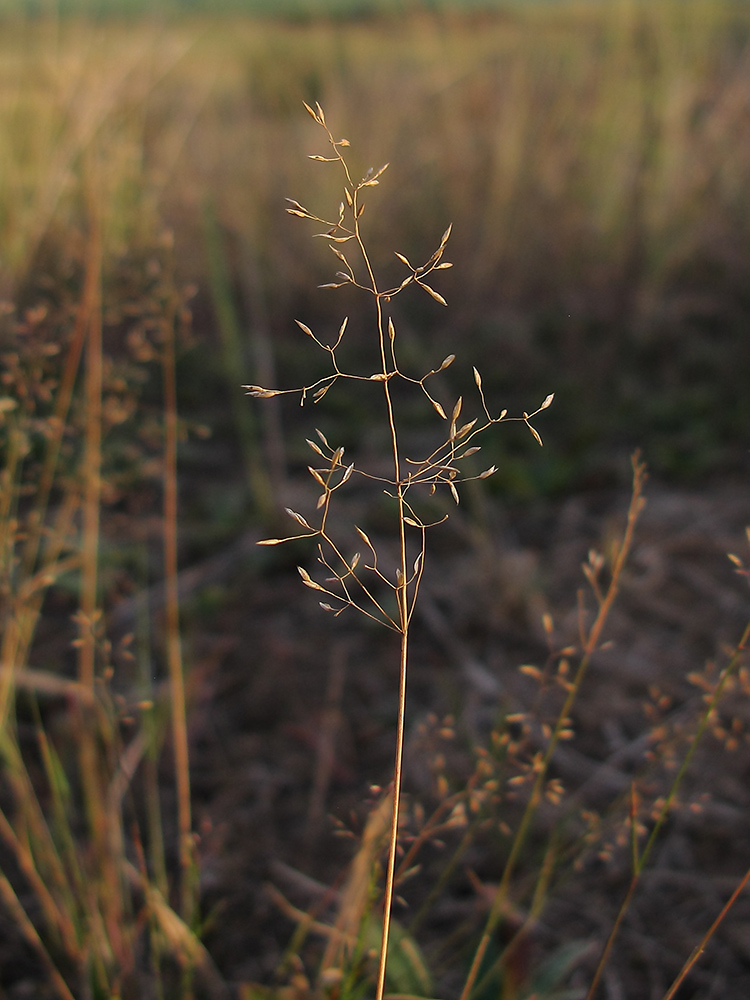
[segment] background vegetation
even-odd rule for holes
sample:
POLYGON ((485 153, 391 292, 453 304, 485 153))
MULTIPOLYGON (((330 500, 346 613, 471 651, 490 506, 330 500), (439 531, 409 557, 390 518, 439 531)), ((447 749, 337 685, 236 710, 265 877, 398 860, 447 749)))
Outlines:
POLYGON ((419 15, 367 24, 317 22, 306 26, 231 20, 97 26, 81 21, 9 21, 3 30, 3 247, 5 294, 39 273, 39 254, 64 256, 70 226, 81 226, 81 150, 95 147, 102 158, 109 262, 167 225, 175 234, 177 269, 207 297, 205 218, 208 209, 220 227, 241 324, 254 323, 250 310, 269 316, 282 365, 291 320, 303 306, 322 312, 327 300, 300 301, 312 279, 328 277, 328 261, 301 254, 303 236, 281 214, 284 196, 307 188, 312 203, 329 193, 296 152, 314 140, 299 110, 302 100, 320 100, 346 127, 365 168, 375 158, 394 160, 393 196, 376 215, 372 237, 382 252, 417 253, 447 220, 453 221, 456 269, 447 290, 453 314, 427 306, 408 320, 440 343, 449 335, 474 340, 498 360, 493 374, 500 391, 538 394, 554 378, 558 399, 553 445, 532 467, 511 464, 514 491, 546 492, 609 476, 633 446, 644 442, 651 468, 684 478, 742 466, 737 429, 747 425, 748 342, 745 333, 748 226, 745 180, 748 155, 746 10, 729 4, 694 3, 533 6, 491 16, 419 15), (254 302, 241 305, 238 287, 248 255, 254 260, 254 302))
MULTIPOLYGON (((346 6, 317 18, 301 3, 287 19, 205 16, 210 4, 177 17, 94 19, 72 16, 81 8, 5 6, 0 34, 0 290, 9 412, 24 398, 21 459, 11 420, 3 438, 8 522, 5 627, 43 578, 45 601, 32 609, 16 665, 81 679, 67 647, 81 571, 87 580, 86 621, 101 608, 117 636, 138 635, 143 703, 155 699, 151 685, 175 674, 176 605, 164 628, 144 611, 144 592, 157 616, 164 602, 163 521, 176 527, 161 499, 174 487, 170 448, 180 436, 179 565, 200 568, 180 592, 189 602, 182 636, 199 668, 194 673, 192 739, 214 747, 211 726, 201 714, 216 664, 240 643, 257 643, 225 584, 238 562, 282 604, 288 597, 283 557, 247 554, 304 483, 309 416, 294 404, 261 412, 243 397, 239 383, 307 385, 313 361, 300 347, 295 319, 333 331, 349 312, 351 364, 369 364, 363 322, 348 291, 319 292, 337 264, 284 209, 286 196, 324 213, 341 198, 336 180, 303 155, 325 152, 301 102, 321 102, 332 125, 350 140, 357 170, 392 162, 383 183, 368 199, 368 244, 388 282, 402 277, 394 251, 426 259, 451 221, 450 269, 440 276, 449 311, 425 295, 394 302, 403 360, 421 374, 450 352, 458 358, 438 384, 447 399, 472 389, 471 363, 480 363, 486 396, 517 413, 557 394, 542 429, 546 448, 531 452, 527 435, 510 429, 486 448, 499 473, 466 499, 467 521, 439 555, 449 564, 467 544, 490 553, 490 529, 509 516, 532 549, 543 549, 552 512, 574 495, 597 499, 629 478, 629 453, 638 445, 657 483, 686 490, 714 483, 724 495, 747 470, 750 280, 750 12, 746 5, 712 0, 586 3, 346 6), (101 320, 101 442, 85 437, 97 385, 77 375, 78 407, 61 416, 50 402, 76 344, 95 316, 101 320), (34 548, 17 577, 18 550, 61 510, 68 511, 52 561, 34 548), (85 517, 99 554, 84 570, 56 563, 74 550, 85 517), (176 415, 169 391, 168 329, 176 333, 176 415), (61 446, 51 488, 48 442, 61 446), (41 481, 50 513, 32 508, 41 481), (539 518, 525 521, 532 497, 541 502, 539 518)), ((481 633, 478 608, 500 617, 506 651, 538 655, 540 604, 535 571, 519 560, 512 584, 499 582, 489 560, 479 571, 502 592, 502 609, 486 607, 481 581, 469 581, 456 628, 465 638, 481 633)), ((315 424, 349 448, 379 454, 383 434, 362 402, 342 408, 332 392, 315 411, 315 424)), ((68 966, 95 989, 113 989, 111 953, 138 966, 137 947, 119 940, 94 960, 62 921, 68 966)), ((195 899, 189 891, 175 907, 182 921, 165 975, 197 952, 195 899)), ((222 706, 228 731, 275 718, 271 693, 256 678, 246 720, 237 722, 231 697, 222 706)), ((132 891, 170 896, 164 866, 147 888, 133 875, 107 918, 114 927, 132 891)), ((292 644, 300 620, 277 619, 257 594, 249 604, 292 644)), ((237 969, 242 946, 229 929, 216 947, 223 968, 237 969)), ((22 727, 4 750, 6 766, 33 758, 22 727)), ((271 975, 262 955, 281 957, 259 937, 247 980, 271 975)), ((115 698, 101 739, 117 749, 122 713, 115 698)), ((166 709, 160 725, 144 723, 154 761, 167 738, 166 709)), ((382 741, 372 737, 367 777, 384 782, 382 741)), ((726 635, 700 624, 700 655, 713 656, 726 635)), ((71 801, 71 830, 98 794, 93 785, 71 801)), ((193 794, 211 804, 216 790, 199 767, 193 794)), ((674 650, 698 620, 673 614, 674 650)), ((268 639, 266 654, 277 665, 293 659, 282 643, 268 639)), ((566 506, 585 551, 593 528, 566 506)), ((411 437, 421 442, 424 415, 405 413, 411 437)), ((320 830, 321 799, 310 805, 309 829, 320 830)), ((206 832, 207 871, 221 851, 206 832)), ((111 654, 97 645, 96 661, 103 677, 111 654)), ((144 835, 151 872, 158 836, 144 835)), ((627 683, 641 694, 649 678, 636 674, 627 683)), ((192 870, 182 837, 182 882, 192 870)), ((30 858, 5 839, 17 866, 30 858)), ((737 600, 722 604, 737 618, 737 600)))

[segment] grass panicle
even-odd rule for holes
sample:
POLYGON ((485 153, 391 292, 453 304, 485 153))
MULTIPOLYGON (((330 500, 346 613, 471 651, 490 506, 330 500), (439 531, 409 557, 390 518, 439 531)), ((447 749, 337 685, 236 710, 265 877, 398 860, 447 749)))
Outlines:
POLYGON ((375 1000, 383 1000, 395 887, 404 745, 409 635, 425 565, 427 531, 446 519, 428 520, 419 511, 420 486, 431 496, 445 486, 456 504, 460 503, 459 486, 469 481, 486 479, 496 472, 494 464, 475 476, 464 473, 462 462, 479 451, 478 437, 493 426, 516 419, 525 423, 540 446, 543 440, 531 421, 554 402, 550 393, 536 410, 519 418, 508 417, 506 408, 493 417, 487 405, 478 369, 472 369, 483 416, 460 422, 463 406, 462 396, 457 399, 448 418, 445 408, 428 390, 428 379, 452 365, 456 355, 447 355, 440 364, 418 379, 405 374, 398 362, 396 325, 388 310, 394 298, 411 285, 421 289, 443 306, 446 299, 425 280, 452 265, 444 257, 452 226, 447 226, 437 247, 424 264, 415 267, 402 253, 395 253, 408 272, 398 285, 381 289, 361 226, 367 190, 378 185, 389 164, 370 169, 356 182, 347 157, 348 139, 337 139, 328 126, 322 107, 304 104, 309 114, 325 134, 331 155, 313 154, 310 159, 339 166, 344 178, 343 199, 333 220, 322 218, 290 198, 287 213, 314 222, 325 231, 314 234, 324 240, 345 270, 336 272, 336 280, 320 287, 333 290, 350 284, 371 296, 374 304, 374 328, 381 368, 373 374, 356 374, 341 369, 336 353, 346 334, 348 318, 343 319, 333 342, 328 344, 299 319, 296 324, 330 359, 332 374, 296 390, 281 390, 255 385, 244 386, 250 396, 265 399, 293 391, 303 404, 310 395, 318 403, 339 381, 377 383, 383 388, 385 417, 391 446, 392 478, 375 475, 344 461, 344 447, 333 447, 322 432, 317 431, 319 442, 307 441, 315 456, 325 463, 309 467, 310 476, 321 490, 315 507, 320 513, 317 528, 292 509, 287 513, 305 530, 288 538, 264 539, 260 545, 274 545, 303 538, 318 539, 318 563, 331 575, 319 584, 303 566, 298 569, 304 585, 334 601, 321 601, 321 607, 337 616, 349 607, 400 635, 400 679, 388 859, 385 879, 382 934, 375 1000), (375 546, 361 527, 353 526, 368 553, 360 568, 361 554, 345 555, 329 528, 333 496, 356 476, 378 485, 395 504, 394 533, 400 557, 394 571, 383 569, 375 546), (422 459, 406 459, 402 453, 392 385, 395 380, 417 387, 448 427, 444 440, 422 459))

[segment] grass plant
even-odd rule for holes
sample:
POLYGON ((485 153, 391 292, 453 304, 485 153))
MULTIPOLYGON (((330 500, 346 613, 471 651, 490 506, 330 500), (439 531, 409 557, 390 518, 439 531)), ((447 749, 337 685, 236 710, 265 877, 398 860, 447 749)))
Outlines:
MULTIPOLYGON (((0 831, 6 854, 0 885, 3 902, 29 946, 36 952, 57 995, 65 998, 171 996, 169 965, 212 972, 210 960, 198 941, 193 833, 191 825, 186 723, 176 588, 176 481, 175 336, 185 308, 167 272, 145 323, 164 374, 164 457, 163 461, 167 656, 180 840, 179 904, 170 905, 173 894, 164 874, 160 808, 151 808, 151 826, 139 822, 141 790, 137 774, 145 757, 156 755, 164 740, 163 727, 152 724, 166 697, 149 688, 127 693, 130 635, 113 647, 105 632, 101 570, 102 520, 107 511, 106 495, 117 497, 117 478, 104 454, 107 438, 133 415, 135 385, 122 376, 129 366, 105 352, 103 334, 101 219, 97 211, 96 160, 91 161, 90 224, 85 245, 80 294, 72 308, 44 305, 20 315, 11 310, 4 316, 3 357, 2 495, 4 507, 2 657, 2 805, 0 831), (75 626, 76 669, 73 678, 35 658, 44 600, 61 600, 67 589, 79 597, 67 610, 75 626), (62 699, 66 721, 61 727, 54 705, 62 699)), ((144 795, 160 796, 151 770, 144 795)), ((57 624, 63 637, 69 628, 65 619, 57 624)))
MULTIPOLYGON (((259 544, 270 545, 305 538, 318 539, 318 562, 332 575, 321 585, 302 567, 298 568, 304 584, 335 602, 320 602, 323 609, 337 615, 350 607, 400 635, 399 705, 392 793, 392 809, 383 910, 382 941, 375 1000, 383 1000, 396 867, 405 728, 409 633, 425 565, 427 531, 445 519, 419 512, 419 493, 434 495, 438 487, 446 487, 456 504, 459 500, 458 486, 472 479, 486 479, 497 470, 494 465, 474 476, 466 474, 461 463, 480 450, 475 440, 492 426, 515 419, 524 421, 540 445, 541 437, 530 421, 554 401, 549 394, 538 409, 519 418, 508 417, 506 409, 492 416, 485 400, 479 370, 472 370, 483 414, 459 424, 464 402, 460 396, 452 407, 447 437, 422 459, 406 459, 401 450, 392 382, 402 382, 418 388, 442 420, 449 420, 440 402, 429 392, 428 380, 454 363, 455 355, 447 355, 439 365, 417 379, 403 372, 397 359, 397 335, 389 305, 408 286, 417 286, 443 306, 446 299, 425 280, 452 265, 443 258, 452 227, 446 229, 436 250, 423 265, 415 266, 401 252, 395 254, 408 272, 397 286, 382 288, 377 278, 360 227, 367 189, 377 186, 388 165, 367 172, 360 181, 354 181, 344 150, 350 145, 347 139, 337 140, 328 127, 321 106, 305 107, 324 132, 332 149, 329 156, 314 155, 312 159, 337 163, 345 175, 344 196, 335 219, 320 218, 292 199, 287 212, 323 227, 322 237, 345 270, 336 272, 336 280, 322 287, 335 288, 351 285, 372 295, 375 307, 375 328, 381 369, 372 375, 343 372, 336 356, 346 333, 348 318, 344 319, 332 343, 322 340, 300 320, 297 326, 330 356, 332 373, 298 390, 283 390, 320 401, 339 380, 378 383, 382 388, 391 449, 392 479, 345 464, 343 446, 332 447, 319 430, 319 442, 308 440, 312 452, 325 463, 320 467, 309 466, 310 475, 322 490, 316 506, 320 512, 320 524, 314 530, 302 515, 290 510, 289 514, 305 531, 286 539, 267 539, 259 544), (395 531, 399 555, 395 573, 380 568, 377 550, 361 527, 354 529, 366 548, 368 561, 360 568, 361 555, 345 556, 329 525, 332 498, 355 474, 379 485, 395 503, 395 531)), ((249 395, 268 399, 281 394, 281 390, 248 384, 249 395)))
MULTIPOLYGON (((326 424, 309 442, 318 501, 293 514, 297 543, 317 544, 318 567, 298 571, 332 617, 357 612, 398 644, 399 694, 391 790, 374 792, 360 842, 341 890, 307 913, 272 889, 274 903, 298 925, 278 979, 314 1000, 356 1000, 365 995, 459 996, 469 1000, 599 996, 662 835, 692 803, 689 779, 703 743, 731 749, 745 738, 730 703, 748 696, 747 630, 716 668, 690 675, 698 693, 681 715, 665 716, 655 695, 646 756, 632 772, 632 787, 599 817, 581 814, 582 793, 566 792, 556 766, 570 740, 616 597, 628 586, 627 561, 643 499, 645 467, 636 457, 631 508, 618 542, 583 566, 591 596, 579 599, 577 636, 543 618, 549 659, 519 672, 533 694, 519 706, 509 694, 489 733, 467 735, 450 715, 414 727, 430 763, 431 791, 402 794, 410 641, 429 596, 426 539, 451 505, 496 488, 524 498, 540 484, 551 494, 618 462, 625 444, 642 440, 661 471, 700 470, 725 461, 747 419, 745 310, 748 17, 743 8, 697 2, 535 7, 472 18, 422 14, 370 24, 206 22, 93 24, 59 17, 7 20, 0 38, 1 393, 0 398, 0 900, 55 994, 64 998, 225 996, 227 988, 200 939, 199 863, 189 766, 190 723, 178 574, 178 453, 187 431, 178 411, 179 390, 204 401, 204 374, 223 385, 247 363, 267 411, 293 391, 272 388, 309 364, 280 328, 292 315, 325 364, 295 392, 326 407, 347 386, 356 408, 345 443, 380 425, 387 452, 348 459, 326 424), (608 940, 567 941, 538 961, 533 936, 577 867, 623 857, 631 864, 608 940), (301 243, 275 219, 275 195, 311 187, 310 203, 338 203, 343 178, 344 200, 330 218, 290 201, 290 214, 319 226, 321 254, 308 265, 323 276, 335 255, 341 296, 371 304, 368 348, 365 323, 301 292, 301 243), (185 278, 204 279, 201 320, 214 313, 223 346, 190 386, 177 377, 185 278), (514 419, 531 430, 558 379, 551 461, 492 437, 505 457, 481 472, 478 437, 514 419), (108 633, 108 613, 118 599, 114 578, 130 588, 165 580, 163 628, 145 611, 133 634, 108 633), (390 200, 372 199, 385 170, 354 173, 348 144, 330 130, 317 99, 341 121, 365 159, 393 153, 390 200), (432 916, 460 881, 480 902, 438 941, 432 916), (470 337, 487 362, 467 378, 477 417, 455 388, 454 344, 470 337), (291 154, 311 128, 326 139, 325 169, 308 179, 291 154), (454 220, 423 265, 411 264, 437 217, 454 220), (139 570, 109 565, 123 520, 129 523, 128 556, 139 570), (513 419, 490 400, 506 400, 545 399, 537 411, 513 419), (339 516, 366 496, 377 498, 375 525, 339 516), (154 512, 151 493, 160 497, 158 541, 129 509, 154 512), (171 249, 156 237, 162 217, 178 234, 171 249), (158 569, 146 568, 152 544, 164 553, 158 569), (446 298, 456 303, 450 323, 439 319, 446 298), (324 947, 304 953, 309 935, 323 936, 324 947), (476 857, 490 858, 489 875, 473 871, 476 857), (242 336, 250 327, 256 357, 250 360, 242 336), (313 121, 299 124, 303 98, 313 121), (428 347, 412 331, 428 327, 428 347)), ((237 413, 228 434, 241 457, 259 521, 274 522, 269 487, 290 488, 278 413, 254 423, 237 413)), ((746 875, 724 905, 716 905, 664 999, 675 997, 746 886, 746 875)), ((310 828, 320 829, 333 765, 331 735, 310 811, 310 828)), ((289 998, 286 986, 243 985, 245 995, 289 998)), ((343 689, 343 666, 331 680, 330 727, 343 689)))
MULTIPOLYGON (((319 489, 314 521, 291 509, 286 511, 302 530, 290 536, 260 541, 265 547, 301 540, 317 540, 317 562, 326 575, 321 583, 302 565, 297 568, 305 586, 322 596, 321 608, 337 617, 350 609, 398 634, 400 643, 398 715, 395 730, 395 760, 390 790, 372 810, 341 899, 336 924, 326 931, 330 940, 322 960, 318 988, 348 999, 367 988, 366 954, 372 948, 378 953, 377 971, 372 974, 376 1000, 386 995, 389 963, 399 968, 391 974, 389 995, 430 993, 431 979, 414 939, 391 919, 398 885, 409 877, 420 849, 437 835, 447 816, 467 831, 446 871, 448 875, 477 832, 465 819, 466 805, 479 813, 482 794, 489 790, 496 804, 522 802, 513 831, 502 821, 511 839, 484 926, 475 947, 459 998, 481 997, 501 985, 502 997, 558 996, 559 976, 568 971, 577 951, 556 960, 557 973, 540 992, 528 969, 519 975, 516 962, 545 905, 561 845, 558 829, 553 827, 525 916, 514 919, 502 954, 490 958, 490 949, 500 927, 514 911, 515 881, 544 803, 564 810, 565 788, 551 773, 557 748, 575 735, 574 710, 591 662, 603 645, 605 628, 619 590, 644 502, 646 469, 637 452, 633 457, 633 494, 622 536, 614 545, 605 583, 605 558, 592 549, 583 570, 596 604, 592 614, 579 594, 578 643, 556 650, 552 644, 546 671, 530 666, 520 668, 544 689, 558 689, 557 709, 548 723, 541 712, 513 714, 493 736, 505 757, 502 783, 482 756, 475 776, 456 798, 444 793, 443 800, 399 860, 410 631, 425 573, 427 532, 446 521, 431 498, 444 489, 458 505, 460 484, 486 480, 497 471, 494 465, 472 476, 462 466, 481 449, 476 439, 495 425, 513 420, 504 409, 493 417, 486 400, 479 370, 472 368, 482 415, 460 423, 464 403, 460 396, 447 414, 428 381, 454 364, 453 353, 420 378, 407 374, 399 361, 397 328, 392 316, 393 300, 409 287, 420 288, 442 306, 447 301, 426 279, 452 265, 443 259, 452 228, 448 227, 432 255, 419 267, 396 251, 407 275, 387 288, 379 282, 361 224, 367 190, 378 185, 389 164, 367 171, 358 182, 350 165, 349 140, 336 138, 319 104, 304 107, 328 139, 329 155, 313 154, 310 159, 336 165, 344 174, 344 197, 335 216, 323 217, 290 198, 287 213, 315 223, 342 268, 322 289, 352 287, 372 297, 379 370, 372 374, 347 372, 338 361, 349 323, 346 316, 333 337, 319 334, 298 319, 297 326, 330 360, 331 372, 293 391, 246 384, 249 395, 266 400, 290 393, 317 403, 340 383, 374 383, 384 392, 382 403, 390 444, 391 477, 344 459, 344 447, 331 445, 320 429, 307 443, 316 457, 307 470, 319 489), (368 554, 348 556, 340 522, 333 514, 334 495, 359 479, 383 491, 392 503, 394 539, 388 553, 398 553, 392 570, 366 532, 355 523, 354 531, 368 554), (405 458, 401 441, 404 429, 398 415, 400 383, 416 390, 448 426, 448 434, 423 458, 405 458), (378 857, 386 838, 385 807, 389 802, 388 845, 382 897, 377 887, 378 857), (370 933, 374 900, 382 907, 382 929, 375 939, 370 933)), ((630 884, 585 995, 594 1000, 616 937, 665 822, 676 807, 681 786, 699 744, 716 719, 721 701, 743 662, 750 632, 749 623, 727 665, 708 691, 667 792, 644 809, 634 780, 624 829, 628 830, 633 861, 630 884), (646 816, 652 828, 641 849, 646 816)), ((664 997, 671 1000, 748 880, 746 874, 664 997)), ((540 445, 541 437, 531 422, 554 401, 550 393, 537 410, 520 417, 540 445)), ((299 930, 295 945, 313 928, 314 919, 298 913, 299 930)), ((424 915, 424 906, 411 924, 413 934, 424 915)), ((277 894, 277 902, 293 916, 294 910, 277 894)), ((551 640, 553 622, 544 620, 551 640)), ((739 571, 745 573, 741 560, 733 557, 739 571)))

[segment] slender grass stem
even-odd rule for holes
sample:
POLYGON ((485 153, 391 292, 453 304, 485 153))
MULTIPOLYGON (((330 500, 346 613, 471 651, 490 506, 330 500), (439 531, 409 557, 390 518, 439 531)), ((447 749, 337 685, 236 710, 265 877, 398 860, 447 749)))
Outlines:
POLYGON ((180 872, 180 915, 190 927, 194 923, 196 902, 193 869, 193 851, 187 718, 179 617, 177 522, 178 500, 177 465, 178 425, 176 386, 175 349, 176 304, 171 302, 163 323, 163 357, 162 362, 165 436, 164 445, 164 507, 163 530, 165 584, 166 593, 165 608, 168 670, 170 686, 173 747, 177 793, 180 872))
MULTIPOLYGON (((333 590, 314 581, 306 569, 299 567, 304 584, 313 589, 338 598, 342 606, 322 605, 325 610, 340 613, 348 606, 374 618, 353 596, 350 578, 356 581, 364 595, 384 617, 381 623, 400 634, 398 708, 391 790, 391 817, 384 894, 382 925, 375 1000, 383 1000, 395 885, 404 749, 410 625, 424 572, 426 529, 446 518, 428 524, 421 519, 407 495, 413 485, 427 486, 433 494, 439 485, 447 487, 455 503, 460 502, 457 485, 471 478, 486 478, 497 470, 493 466, 476 477, 463 477, 456 463, 476 450, 465 446, 479 432, 505 420, 507 410, 494 419, 487 408, 479 372, 474 368, 474 379, 487 421, 479 428, 477 418, 458 426, 463 400, 458 397, 449 421, 444 408, 424 387, 427 379, 448 367, 456 358, 452 354, 418 380, 402 374, 397 362, 395 325, 390 317, 386 323, 383 306, 408 286, 418 286, 443 306, 446 300, 424 280, 435 272, 452 266, 442 259, 453 227, 446 228, 436 249, 423 266, 414 267, 402 253, 395 254, 409 272, 400 285, 381 292, 360 227, 360 219, 365 206, 361 194, 378 183, 388 164, 376 171, 372 169, 356 184, 341 149, 349 146, 348 139, 336 140, 326 123, 322 108, 305 105, 314 120, 325 132, 333 155, 313 155, 312 159, 339 163, 345 178, 344 193, 337 219, 327 221, 290 198, 288 212, 326 227, 322 236, 345 269, 336 273, 337 280, 321 287, 336 288, 349 284, 374 296, 380 371, 373 375, 357 375, 342 371, 336 353, 348 324, 344 318, 335 343, 330 345, 298 319, 297 325, 329 356, 333 373, 297 390, 278 390, 256 385, 244 386, 254 396, 267 399, 292 391, 300 392, 303 404, 309 392, 317 402, 341 379, 362 382, 380 381, 383 388, 393 478, 389 480, 356 469, 365 479, 386 484, 385 494, 395 500, 398 549, 395 583, 379 569, 376 548, 362 529, 355 529, 372 554, 372 564, 365 566, 394 594, 398 614, 387 614, 373 592, 357 577, 358 554, 351 562, 344 558, 327 529, 332 493, 346 483, 355 470, 354 462, 343 468, 343 448, 333 449, 318 430, 326 452, 309 440, 314 453, 330 459, 330 469, 308 469, 324 491, 319 499, 320 527, 315 530, 300 514, 288 511, 307 533, 293 537, 319 537, 319 562, 334 572, 333 590), (419 388, 449 429, 442 444, 421 461, 406 460, 416 468, 403 476, 398 427, 391 384, 395 378, 419 388), (407 525, 421 532, 418 556, 411 575, 408 564, 407 525), (358 279, 352 259, 343 250, 353 243, 368 276, 358 279), (322 548, 324 542, 343 565, 343 571, 332 567, 322 548), (333 476, 343 469, 340 478, 333 476)), ((522 418, 540 445, 542 440, 529 420, 552 403, 553 395, 549 395, 538 409, 522 418)), ((291 539, 275 538, 260 542, 272 546, 291 539)))
POLYGON ((681 985, 704 951, 708 943, 718 929, 718 928, 750 881, 750 869, 749 867, 729 899, 709 928, 700 942, 694 949, 670 988, 664 996, 662 1000, 672 1000, 681 985))
POLYGON ((728 663, 722 672, 712 695, 708 702, 680 767, 660 809, 651 832, 635 868, 625 897, 622 903, 604 948, 585 1000, 594 1000, 599 983, 615 941, 656 841, 676 799, 680 787, 696 751, 730 680, 740 667, 743 655, 750 642, 750 623, 749 621, 728 663))
POLYGON ((615 560, 609 586, 600 606, 596 617, 585 639, 580 662, 544 754, 538 756, 534 763, 535 776, 530 795, 515 835, 495 897, 461 995, 461 1000, 469 1000, 493 933, 501 918, 508 899, 510 884, 533 821, 543 797, 544 785, 554 753, 561 738, 561 734, 569 725, 569 717, 594 653, 598 647, 602 632, 618 591, 627 556, 632 545, 636 523, 643 506, 642 492, 646 476, 645 467, 636 455, 633 459, 633 492, 628 512, 626 529, 615 560))

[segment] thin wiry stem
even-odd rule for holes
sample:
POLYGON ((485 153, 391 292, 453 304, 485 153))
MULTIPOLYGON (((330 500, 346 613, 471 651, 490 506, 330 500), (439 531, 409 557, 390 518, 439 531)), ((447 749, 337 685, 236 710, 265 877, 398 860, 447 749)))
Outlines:
POLYGON ((408 578, 404 489, 401 479, 399 446, 389 379, 385 377, 388 373, 382 300, 368 254, 361 237, 357 207, 357 193, 356 188, 352 196, 355 234, 370 280, 376 303, 377 323, 384 390, 394 469, 394 481, 397 485, 400 575, 398 580, 397 595, 401 636, 398 711, 395 756, 392 784, 392 811, 385 885, 382 934, 376 991, 376 1000, 382 1000, 384 994, 388 947, 394 890, 403 763, 409 637, 408 578))
POLYGON ((165 435, 164 450, 164 519, 163 526, 166 599, 165 603, 168 665, 171 699, 172 728, 178 808, 181 915, 190 927, 194 921, 196 900, 193 872, 193 852, 187 724, 183 665, 180 639, 177 548, 177 458, 178 424, 176 392, 175 351, 175 320, 176 308, 171 304, 163 324, 164 339, 162 367, 163 377, 165 435))
MULTIPOLYGON (((320 605, 338 615, 349 606, 400 634, 398 711, 391 797, 391 818, 384 895, 382 933, 375 1000, 383 999, 395 882, 405 731, 409 630, 424 574, 427 529, 443 521, 424 522, 407 497, 412 486, 427 486, 433 494, 438 486, 447 486, 455 502, 459 503, 458 485, 469 480, 486 478, 496 471, 494 465, 477 476, 463 475, 457 463, 480 450, 468 444, 481 432, 508 419, 506 410, 492 418, 486 403, 478 370, 473 372, 486 420, 473 419, 459 426, 462 398, 457 400, 450 417, 425 386, 428 379, 451 365, 456 356, 450 355, 418 380, 402 372, 397 360, 395 327, 392 318, 385 315, 384 306, 405 288, 415 284, 444 306, 446 300, 424 280, 432 273, 452 266, 442 258, 452 229, 447 227, 436 250, 423 265, 415 267, 403 254, 396 254, 409 273, 399 285, 381 291, 360 229, 364 189, 377 185, 388 164, 375 171, 371 170, 356 184, 341 149, 349 146, 347 139, 335 140, 320 105, 305 108, 326 134, 332 156, 312 155, 311 159, 340 164, 345 179, 344 194, 336 220, 326 220, 290 198, 288 213, 323 225, 327 231, 315 235, 325 240, 345 269, 336 273, 336 280, 320 287, 331 289, 353 284, 374 298, 380 370, 369 377, 342 371, 336 353, 348 326, 345 318, 331 344, 297 319, 297 325, 330 358, 332 373, 298 390, 278 390, 256 385, 244 386, 253 397, 268 398, 290 392, 300 392, 302 404, 310 393, 316 403, 341 379, 382 383, 393 473, 391 479, 343 465, 343 448, 333 449, 319 430, 322 446, 307 440, 313 451, 330 463, 324 468, 307 468, 323 491, 318 500, 320 526, 315 530, 302 515, 287 511, 305 530, 292 538, 319 537, 319 562, 334 575, 326 583, 336 586, 338 590, 314 581, 306 569, 298 568, 306 586, 337 599, 342 606, 320 605), (376 549, 362 528, 355 529, 370 551, 373 559, 362 567, 376 576, 395 596, 397 613, 389 614, 357 572, 359 555, 347 561, 327 530, 333 493, 344 485, 353 474, 386 485, 385 494, 395 500, 398 548, 395 582, 379 569, 376 549), (419 388, 441 419, 449 421, 446 439, 423 460, 413 461, 401 456, 392 387, 393 378, 419 388), (419 551, 411 572, 408 563, 407 528, 420 531, 419 551), (355 268, 349 253, 355 248, 361 263, 355 268), (367 279, 356 277, 363 266, 367 279), (333 567, 327 551, 333 552, 333 567)), ((529 421, 552 402, 551 394, 536 411, 515 419, 524 421, 539 444, 543 442, 529 421)), ((265 539, 260 544, 275 545, 291 539, 265 539)))
POLYGON ((650 835, 636 865, 625 897, 621 905, 600 959, 587 995, 586 1000, 593 1000, 614 943, 653 848, 675 800, 680 787, 695 753, 711 721, 712 717, 729 682, 739 668, 745 651, 750 643, 750 622, 748 622, 739 642, 733 651, 731 658, 722 672, 713 694, 708 701, 695 734, 667 795, 662 804, 650 835))
POLYGON ((494 932, 502 916, 507 900, 510 883, 543 795, 544 785, 554 753, 560 741, 562 732, 569 726, 569 716, 594 653, 598 647, 601 635, 617 593, 627 557, 633 540, 636 521, 643 507, 642 492, 645 480, 645 467, 635 455, 633 462, 634 473, 633 492, 628 514, 626 529, 616 557, 609 588, 583 645, 581 660, 560 712, 545 753, 536 756, 533 766, 535 776, 530 796, 515 835, 500 883, 496 892, 488 918, 461 995, 461 1000, 468 1000, 474 988, 480 968, 494 932))
POLYGON ((672 1000, 680 986, 704 951, 708 943, 743 891, 750 880, 750 867, 746 872, 727 902, 684 964, 680 972, 662 1000, 672 1000))

